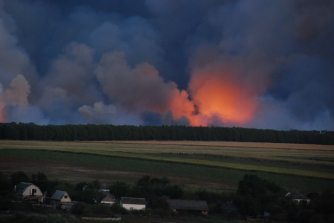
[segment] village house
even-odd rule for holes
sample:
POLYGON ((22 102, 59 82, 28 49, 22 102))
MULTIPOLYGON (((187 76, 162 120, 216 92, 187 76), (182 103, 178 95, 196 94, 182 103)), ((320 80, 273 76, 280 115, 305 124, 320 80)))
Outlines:
POLYGON ((70 197, 66 191, 58 190, 56 190, 53 195, 50 199, 50 203, 54 205, 58 208, 65 209, 70 209, 72 206, 72 201, 70 197))
POLYGON ((36 201, 42 203, 44 202, 44 197, 39 187, 31 183, 22 182, 14 186, 14 193, 17 199, 21 200, 36 201))
POLYGON ((193 212, 199 212, 204 215, 207 215, 209 210, 208 207, 207 203, 206 201, 196 200, 188 200, 172 199, 168 199, 168 202, 171 209, 176 212, 182 211, 193 212))
POLYGON ((99 190, 101 192, 105 193, 109 193, 110 191, 107 185, 103 183, 102 185, 101 183, 101 186, 99 190))
POLYGON ((289 198, 290 199, 291 199, 297 203, 305 202, 308 203, 310 202, 310 199, 306 196, 298 192, 286 192, 285 195, 285 197, 289 198))
POLYGON ((125 197, 121 197, 120 205, 124 208, 128 210, 145 210, 146 205, 146 201, 145 198, 137 198, 125 197))
MULTIPOLYGON (((109 193, 110 191, 108 187, 104 182, 103 185, 102 183, 100 189, 97 190, 100 192, 105 193, 109 193)), ((83 186, 82 189, 83 190, 89 189, 89 185, 87 184, 83 186)))
POLYGON ((100 202, 102 204, 104 204, 111 205, 115 203, 115 197, 112 195, 108 193, 106 194, 105 195, 101 197, 100 202))

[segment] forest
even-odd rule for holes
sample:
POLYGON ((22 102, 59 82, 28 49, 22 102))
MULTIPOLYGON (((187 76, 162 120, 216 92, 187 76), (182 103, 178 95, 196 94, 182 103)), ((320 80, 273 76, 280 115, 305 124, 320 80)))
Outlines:
POLYGON ((313 144, 334 145, 334 131, 318 131, 284 130, 261 129, 234 127, 201 127, 179 126, 141 126, 119 125, 121 126, 103 124, 99 125, 92 124, 82 125, 37 125, 33 123, 0 123, 0 139, 17 140, 38 140, 61 141, 99 141, 122 140, 181 140, 204 141, 225 141, 248 142, 294 143, 303 144, 313 144))

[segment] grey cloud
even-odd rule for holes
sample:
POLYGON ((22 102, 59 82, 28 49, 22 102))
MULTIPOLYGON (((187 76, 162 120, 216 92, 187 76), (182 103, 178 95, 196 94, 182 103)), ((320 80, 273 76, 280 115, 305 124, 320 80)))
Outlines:
POLYGON ((10 88, 5 91, 5 95, 7 103, 8 104, 21 107, 26 107, 29 105, 28 100, 28 96, 30 93, 30 86, 28 82, 23 75, 18 75, 17 77, 13 79, 10 85, 10 88))
POLYGON ((111 115, 116 114, 116 109, 114 105, 106 105, 102 102, 95 102, 93 106, 89 106, 85 105, 79 108, 79 112, 84 116, 93 117, 91 116, 107 115, 111 115))
POLYGON ((105 54, 95 72, 98 79, 104 91, 112 102, 119 104, 130 111, 150 110, 155 110, 159 109, 163 110, 167 110, 168 101, 170 96, 169 91, 176 89, 176 85, 172 83, 164 83, 163 79, 158 74, 157 70, 151 65, 146 63, 137 65, 134 69, 128 65, 123 52, 114 52, 116 53, 105 54))

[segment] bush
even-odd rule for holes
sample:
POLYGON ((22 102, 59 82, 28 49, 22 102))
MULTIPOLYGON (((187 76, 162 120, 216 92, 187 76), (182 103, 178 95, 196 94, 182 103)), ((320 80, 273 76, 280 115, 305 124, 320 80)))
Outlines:
POLYGON ((167 197, 154 197, 152 200, 151 208, 154 209, 160 208, 164 209, 168 209, 169 208, 169 204, 166 198, 167 197))
POLYGON ((82 203, 77 203, 73 205, 71 209, 71 213, 75 215, 83 216, 83 215, 87 216, 91 216, 93 213, 93 212, 89 206, 89 205, 82 203))
POLYGON ((114 203, 111 207, 111 211, 118 214, 118 213, 121 214, 126 215, 128 211, 124 208, 119 205, 118 203, 114 203))
POLYGON ((97 205, 91 205, 91 208, 94 216, 98 216, 102 217, 103 216, 105 217, 113 215, 112 214, 112 212, 110 206, 105 205, 101 204, 97 205))
POLYGON ((0 211, 5 211, 9 210, 13 208, 13 203, 10 199, 2 197, 0 197, 0 211))

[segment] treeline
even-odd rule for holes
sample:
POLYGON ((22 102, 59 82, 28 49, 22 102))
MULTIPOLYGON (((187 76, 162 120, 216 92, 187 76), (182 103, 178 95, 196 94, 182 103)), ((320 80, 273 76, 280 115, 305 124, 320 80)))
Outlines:
POLYGON ((282 131, 267 129, 260 129, 233 127, 200 127, 178 126, 134 126, 124 125, 120 126, 110 125, 96 125, 92 124, 82 125, 45 125, 41 126, 33 123, 0 123, 0 139, 21 140, 41 140, 64 141, 95 141, 118 140, 184 140, 207 141, 227 141, 250 142, 296 143, 304 144, 319 144, 334 145, 334 131, 300 131, 296 130, 282 131))

